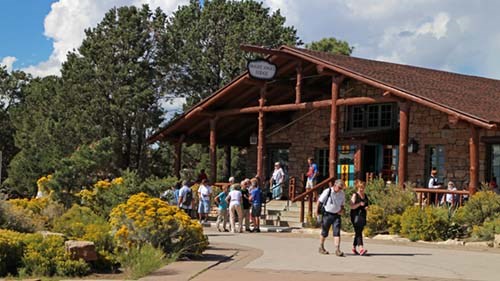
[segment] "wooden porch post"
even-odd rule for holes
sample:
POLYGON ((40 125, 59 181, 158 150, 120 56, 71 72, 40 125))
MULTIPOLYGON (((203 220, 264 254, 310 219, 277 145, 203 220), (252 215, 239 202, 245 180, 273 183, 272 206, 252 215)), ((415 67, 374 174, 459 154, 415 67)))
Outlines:
POLYGON ((229 178, 231 175, 231 147, 230 145, 226 145, 224 148, 225 158, 225 164, 226 172, 224 176, 225 176, 225 180, 229 179, 229 178))
POLYGON ((399 149, 398 172, 398 184, 400 187, 404 187, 404 184, 407 179, 408 150, 408 142, 409 122, 409 118, 410 106, 408 102, 400 102, 399 105, 400 114, 399 120, 400 118, 399 139, 399 149))
POLYGON ((477 191, 479 182, 479 128, 471 124, 470 126, 471 134, 469 141, 469 145, 470 167, 470 174, 469 191, 471 195, 477 191))
POLYGON ((302 73, 302 64, 299 62, 296 69, 297 73, 296 82, 296 98, 295 103, 297 104, 301 103, 301 91, 302 73))
POLYGON ((329 151, 329 177, 337 178, 337 166, 338 144, 337 140, 338 128, 338 121, 337 102, 339 95, 340 85, 343 80, 343 77, 332 77, 331 92, 331 100, 332 98, 331 107, 330 132, 329 151))
POLYGON ((174 145, 175 145, 175 155, 174 172, 175 176, 179 179, 181 178, 180 174, 182 158, 182 144, 184 139, 184 135, 182 135, 177 141, 174 145))
POLYGON ((216 148, 216 119, 214 119, 216 118, 210 119, 210 164, 211 162, 210 182, 212 183, 216 182, 217 176, 217 169, 216 148))
POLYGON ((260 109, 258 115, 258 133, 257 156, 257 175, 262 182, 264 180, 263 176, 264 170, 264 161, 265 139, 265 134, 264 136, 265 128, 265 117, 264 112, 262 109, 265 103, 265 97, 267 89, 266 83, 261 87, 260 92, 259 105, 260 109))

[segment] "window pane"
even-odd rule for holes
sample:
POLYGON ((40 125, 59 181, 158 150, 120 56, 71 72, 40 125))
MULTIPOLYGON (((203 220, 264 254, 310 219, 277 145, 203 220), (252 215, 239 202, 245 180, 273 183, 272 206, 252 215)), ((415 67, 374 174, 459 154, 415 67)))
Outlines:
POLYGON ((368 127, 372 128, 374 127, 378 127, 379 125, 379 106, 375 105, 373 106, 369 106, 368 109, 368 127))
POLYGON ((492 169, 491 173, 491 177, 497 177, 497 183, 499 179, 498 178, 500 175, 500 144, 494 144, 496 145, 492 145, 491 165, 491 169, 492 169))
POLYGON ((352 112, 352 127, 355 128, 363 128, 363 108, 361 107, 353 107, 352 112))
POLYGON ((383 127, 389 127, 391 126, 392 114, 392 106, 390 105, 382 105, 381 108, 381 115, 380 126, 383 127))

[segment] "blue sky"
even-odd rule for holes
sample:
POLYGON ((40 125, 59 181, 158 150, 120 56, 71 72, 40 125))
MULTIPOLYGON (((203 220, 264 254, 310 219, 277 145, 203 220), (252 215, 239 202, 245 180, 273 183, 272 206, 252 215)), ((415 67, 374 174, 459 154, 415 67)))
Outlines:
POLYGON ((52 51, 52 40, 44 36, 44 18, 49 13, 51 4, 55 0, 2 0, 0 11, 0 38, 2 38, 0 45, 0 58, 8 56, 13 56, 18 59, 14 64, 14 68, 19 68, 34 64, 47 59, 52 51))
MULTIPOLYGON (((334 37, 345 40, 355 47, 353 56, 399 63, 486 77, 500 79, 500 18, 497 13, 500 9, 500 1, 489 0, 328 0, 260 0, 273 11, 279 9, 286 18, 286 25, 293 25, 298 31, 299 37, 306 43, 328 37, 334 37)), ((59 75, 61 66, 65 60, 68 51, 78 48, 84 37, 84 29, 95 26, 109 9, 116 6, 149 4, 153 9, 159 6, 169 15, 181 5, 187 4, 190 0, 0 0, 0 64, 23 70, 35 76, 59 75)))

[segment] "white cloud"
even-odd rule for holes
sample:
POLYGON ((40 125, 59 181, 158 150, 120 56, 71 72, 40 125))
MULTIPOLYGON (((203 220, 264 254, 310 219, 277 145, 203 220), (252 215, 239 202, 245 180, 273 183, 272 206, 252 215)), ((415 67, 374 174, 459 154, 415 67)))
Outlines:
POLYGON ((109 9, 114 7, 134 5, 139 7, 143 4, 149 4, 151 9, 161 8, 165 13, 170 14, 181 4, 185 4, 189 0, 108 0, 104 1, 98 0, 61 0, 52 4, 51 9, 44 22, 45 36, 53 40, 53 51, 48 60, 35 65, 24 68, 23 70, 36 76, 59 75, 60 73, 61 64, 65 61, 67 53, 79 47, 84 37, 84 29, 91 27, 95 27, 109 9))
POLYGON ((7 56, 2 59, 0 63, 0 66, 5 66, 7 71, 9 72, 12 71, 13 65, 13 63, 18 59, 15 57, 11 56, 7 56))

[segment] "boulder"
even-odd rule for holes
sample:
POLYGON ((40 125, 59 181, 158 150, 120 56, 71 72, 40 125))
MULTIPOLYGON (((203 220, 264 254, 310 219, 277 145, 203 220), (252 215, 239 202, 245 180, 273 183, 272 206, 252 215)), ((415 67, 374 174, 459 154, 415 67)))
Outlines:
POLYGON ((483 247, 481 248, 493 247, 493 241, 480 241, 478 242, 467 242, 466 241, 465 246, 470 247, 483 247))
POLYGON ((494 247, 496 248, 500 248, 500 234, 495 234, 494 241, 494 247))
POLYGON ((96 250, 95 245, 93 242, 89 241, 83 241, 69 240, 65 242, 65 246, 66 252, 70 253, 71 257, 76 260, 81 259, 85 260, 86 262, 93 261, 97 260, 97 254, 96 250))

